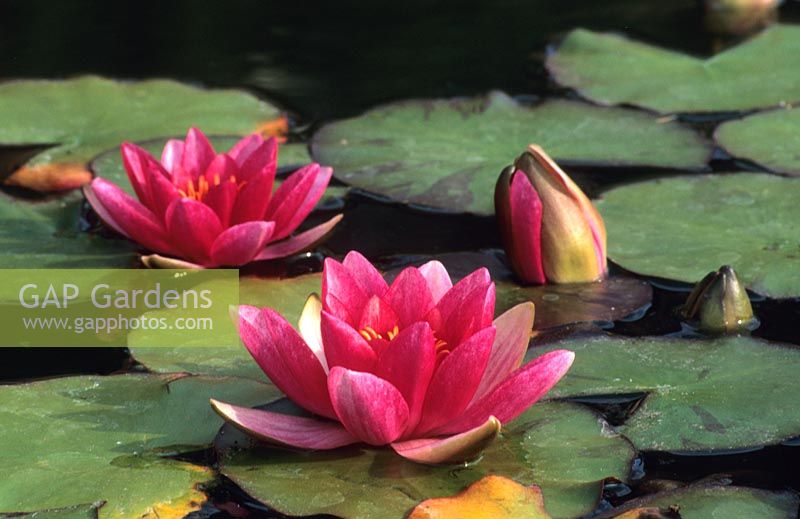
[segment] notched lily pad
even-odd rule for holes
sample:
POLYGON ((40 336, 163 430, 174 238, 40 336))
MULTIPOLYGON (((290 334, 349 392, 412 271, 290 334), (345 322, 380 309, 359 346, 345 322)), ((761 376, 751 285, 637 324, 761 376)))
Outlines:
POLYGON ((697 519, 733 517, 769 519, 795 519, 800 501, 796 493, 791 491, 775 492, 745 487, 697 484, 636 499, 623 506, 600 515, 597 519, 624 518, 648 518, 654 516, 633 515, 638 507, 655 507, 668 510, 671 508, 680 512, 672 516, 682 519, 697 519))
POLYGON ((546 509, 554 517, 574 517, 591 511, 599 501, 604 478, 626 479, 635 451, 625 439, 610 432, 610 426, 591 411, 571 403, 543 402, 536 405, 505 427, 502 436, 493 443, 479 462, 467 466, 449 467, 432 467, 409 462, 388 448, 349 447, 330 451, 305 452, 275 448, 255 442, 228 425, 224 426, 215 443, 219 456, 221 472, 254 498, 283 513, 291 515, 332 514, 350 519, 367 518, 402 517, 422 500, 452 495, 489 474, 503 475, 525 485, 536 483, 543 491, 546 509), (576 455, 581 455, 581 464, 573 463, 576 455))
POLYGON ((765 174, 728 174, 670 178, 628 185, 606 192, 596 204, 605 221, 608 232, 608 254, 611 259, 625 268, 638 273, 694 283, 721 265, 728 264, 736 270, 740 280, 751 290, 774 298, 800 296, 800 278, 797 274, 800 261, 800 235, 796 227, 800 218, 800 180, 765 174))
POLYGON ((0 463, 9 469, 0 481, 0 511, 7 512, 64 508, 79 503, 107 501, 100 511, 100 517, 125 518, 183 516, 196 509, 204 498, 197 485, 214 477, 209 469, 166 457, 204 448, 213 438, 221 423, 208 404, 209 397, 230 398, 249 405, 275 398, 280 394, 269 386, 245 379, 178 376, 174 375, 153 375, 91 376, 64 378, 0 388, 0 463))
POLYGON ((800 369, 800 349, 745 337, 732 337, 704 340, 596 337, 589 339, 567 341, 528 350, 529 359, 552 349, 566 348, 575 352, 575 361, 569 372, 549 395, 553 397, 578 398, 646 393, 646 398, 619 429, 639 450, 690 452, 721 451, 775 444, 800 435, 800 410, 794 404, 797 387, 797 374, 800 369))
POLYGON ((714 135, 716 142, 735 157, 746 159, 775 172, 796 176, 800 176, 800 109, 777 109, 775 110, 749 116, 742 119, 724 123, 717 128, 714 135))
POLYGON ((494 185, 500 172, 530 143, 538 143, 560 162, 610 166, 650 166, 689 169, 704 168, 711 149, 699 135, 675 122, 659 122, 650 115, 632 110, 601 108, 578 102, 559 100, 549 101, 532 108, 521 105, 501 92, 492 92, 488 96, 469 99, 408 101, 381 106, 358 117, 329 124, 318 131, 312 139, 312 155, 318 162, 332 166, 336 178, 350 185, 400 201, 460 212, 492 214, 494 185))
POLYGON ((546 66, 559 84, 576 89, 582 96, 602 104, 630 104, 644 107, 663 113, 740 111, 768 107, 800 100, 800 26, 776 25, 741 44, 706 60, 632 40, 620 35, 597 33, 583 29, 573 30, 554 53, 547 58, 546 66))
POLYGON ((208 133, 241 135, 257 131, 269 132, 283 131, 284 122, 276 108, 242 91, 228 90, 206 90, 167 80, 152 80, 136 82, 120 82, 94 76, 86 76, 67 80, 33 80, 11 81, 0 84, 0 147, 39 144, 49 145, 47 149, 30 158, 5 180, 5 184, 18 185, 40 191, 52 191, 70 189, 88 182, 91 177, 86 165, 93 156, 126 140, 137 141, 168 135, 184 134, 190 126, 198 126, 208 133))
MULTIPOLYGON (((429 258, 441 261, 454 279, 461 278, 481 267, 487 268, 496 284, 496 315, 500 314, 522 302, 533 301, 536 307, 534 329, 541 330, 576 323, 596 321, 611 322, 625 318, 649 305, 652 298, 652 286, 645 281, 622 275, 610 277, 599 282, 575 284, 553 284, 537 286, 524 286, 517 283, 512 272, 498 256, 484 253, 451 253, 429 258)), ((428 259, 414 262, 420 265, 428 259)), ((395 269, 392 273, 398 273, 400 269, 395 269)))

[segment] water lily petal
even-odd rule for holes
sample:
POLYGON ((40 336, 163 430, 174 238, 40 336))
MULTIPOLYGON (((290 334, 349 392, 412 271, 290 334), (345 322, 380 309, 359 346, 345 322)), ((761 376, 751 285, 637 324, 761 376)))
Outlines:
MULTIPOLYGON (((331 311, 341 319, 345 317, 335 310, 332 298, 341 304, 336 306, 347 310, 350 318, 357 318, 361 316, 364 306, 370 298, 361 285, 346 267, 332 258, 326 258, 323 265, 322 288, 322 296, 323 306, 325 310, 331 311)), ((347 321, 352 326, 357 326, 359 322, 347 321)))
POLYGON ((252 155, 255 150, 259 149, 264 142, 263 137, 257 133, 253 133, 240 139, 227 153, 236 161, 237 165, 241 168, 242 164, 252 155))
POLYGON ((417 268, 409 267, 401 271, 389 288, 385 298, 390 304, 397 315, 400 327, 403 328, 422 319, 434 307, 434 301, 429 289, 427 282, 417 268))
POLYGON ((356 251, 350 251, 345 257, 342 263, 345 268, 350 271, 352 277, 362 288, 367 295, 383 297, 388 290, 388 285, 379 271, 362 255, 356 251))
POLYGON ((184 141, 177 139, 169 139, 162 150, 161 163, 165 170, 171 174, 175 168, 181 164, 184 150, 184 141))
POLYGON ((214 211, 206 205, 193 199, 182 198, 174 201, 167 210, 165 217, 169 237, 186 258, 197 263, 206 264, 210 263, 210 253, 212 245, 218 236, 222 233, 223 229, 218 217, 214 211))
POLYGON ((322 343, 321 330, 321 318, 322 304, 319 298, 315 293, 308 296, 298 321, 298 330, 301 336, 308 346, 317 357, 326 374, 329 370, 322 343))
POLYGON ((400 455, 414 462, 432 465, 461 463, 473 460, 494 441, 501 429, 501 424, 499 420, 492 416, 482 424, 472 429, 456 435, 439 438, 423 438, 391 443, 392 448, 400 455))
POLYGON ((323 309, 321 313, 321 335, 325 353, 329 368, 340 366, 359 371, 371 371, 375 364, 377 356, 366 340, 349 324, 323 309))
POLYGON ((288 177, 275 192, 266 210, 264 218, 276 222, 275 238, 280 239, 289 236, 305 219, 323 195, 332 175, 332 169, 313 163, 299 169, 288 177))
POLYGON ((181 159, 181 166, 185 173, 192 179, 196 179, 206 172, 209 165, 214 158, 216 154, 210 142, 202 132, 198 129, 193 127, 188 132, 184 142, 184 150, 181 159))
POLYGON ((504 380, 507 376, 521 365, 527 350, 534 321, 535 309, 533 302, 527 302, 514 306, 493 321, 497 332, 486 369, 474 396, 473 401, 478 399, 493 389, 496 385, 504 380))
POLYGON ((239 308, 239 334, 245 346, 270 380, 296 404, 314 413, 331 418, 336 418, 327 391, 326 374, 316 356, 286 320, 276 312, 270 308, 258 309, 242 304, 239 308))
POLYGON ((270 244, 261 251, 256 258, 256 260, 266 260, 286 257, 311 249, 325 238, 342 219, 343 215, 339 214, 325 222, 308 230, 286 239, 270 244))
POLYGON ((89 203, 101 219, 116 231, 150 250, 170 254, 176 254, 176 249, 169 244, 163 227, 157 218, 151 211, 114 184, 102 178, 96 178, 84 188, 84 193, 89 203))
POLYGON ((202 201, 216 213, 223 228, 227 227, 232 224, 241 223, 239 222, 231 222, 231 217, 234 207, 238 205, 237 194, 237 186, 230 182, 223 182, 218 185, 212 186, 202 201))
POLYGON ((173 201, 181 197, 181 195, 170 178, 168 173, 157 163, 153 160, 152 167, 147 170, 147 180, 150 192, 150 209, 163 223, 166 211, 173 201))
POLYGON ((373 445, 385 445, 397 439, 405 429, 409 411, 405 400, 399 391, 390 383, 372 374, 349 370, 339 366, 331 368, 328 378, 328 385, 331 401, 339 419, 347 430, 354 436, 364 442, 373 445))
POLYGON ((337 422, 289 415, 262 410, 246 408, 211 399, 211 404, 215 411, 225 420, 244 432, 261 440, 295 447, 311 449, 331 449, 359 442, 337 422))
POLYGON ((236 205, 232 213, 231 220, 234 223, 240 223, 248 221, 260 220, 264 219, 264 214, 269 203, 273 187, 274 175, 253 175, 238 191, 238 195, 236 199, 236 205))
POLYGON ((359 330, 363 330, 369 327, 380 333, 392 330, 398 323, 398 317, 390 305, 381 298, 377 296, 372 296, 364 306, 360 319, 356 328, 359 330))
POLYGON ((428 320, 432 323, 438 338, 444 340, 452 351, 465 339, 471 336, 479 330, 487 327, 491 322, 491 318, 486 319, 486 311, 489 306, 493 307, 494 299, 494 284, 469 283, 465 287, 473 287, 470 292, 465 293, 460 290, 462 283, 458 283, 449 291, 429 314, 428 320))
POLYGON ((205 268, 204 266, 190 262, 177 258, 170 257, 157 254, 139 256, 141 261, 147 268, 156 269, 174 269, 197 270, 201 270, 205 268))
POLYGON ((508 423, 536 402, 559 381, 568 370, 574 359, 574 353, 567 350, 555 350, 537 358, 518 369, 489 393, 472 404, 455 421, 435 429, 434 434, 454 434, 473 428, 487 420, 489 416, 494 416, 503 423, 508 423))
POLYGON ((422 413, 424 399, 434 370, 436 357, 435 340, 432 330, 427 322, 418 322, 406 328, 402 329, 396 337, 388 343, 381 353, 375 368, 375 374, 390 383, 399 390, 408 405, 409 413, 407 430, 414 429, 422 413))
POLYGON ((128 142, 124 142, 120 147, 120 151, 124 168, 125 169, 131 185, 139 200, 145 207, 152 208, 152 201, 148 179, 149 174, 148 171, 152 168, 150 161, 156 162, 147 151, 132 143, 128 142))
POLYGON ((543 263, 541 232, 542 228, 542 203, 536 191, 528 177, 521 171, 517 171, 512 175, 509 193, 510 199, 510 222, 505 223, 510 226, 510 231, 504 235, 508 242, 509 258, 515 271, 520 278, 527 283, 544 284, 546 280, 543 263))
POLYGON ((444 294, 453 287, 452 282, 446 269, 442 263, 433 259, 419 267, 419 271, 423 276, 427 282, 429 290, 435 304, 439 302, 444 294))
POLYGON ((277 159, 278 147, 276 139, 273 136, 266 140, 262 140, 260 144, 248 155, 243 153, 236 157, 240 170, 240 174, 241 180, 249 182, 257 176, 264 176, 270 179, 270 186, 274 180, 277 168, 277 159))
POLYGON ((465 341, 442 360, 435 372, 428 387, 421 418, 415 434, 424 434, 448 422, 463 412, 471 400, 487 367, 496 333, 494 327, 490 326, 478 332, 465 341))
POLYGON ((233 226, 227 229, 218 236, 212 245, 210 254, 212 263, 218 266, 240 266, 250 262, 268 241, 274 229, 274 222, 259 221, 257 222, 249 222, 233 226))

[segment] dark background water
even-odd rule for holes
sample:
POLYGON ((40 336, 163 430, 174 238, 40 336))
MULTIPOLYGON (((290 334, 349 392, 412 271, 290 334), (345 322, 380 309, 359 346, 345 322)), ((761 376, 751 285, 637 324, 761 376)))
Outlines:
MULTIPOLYGON (((283 1, 199 0, 94 2, 85 0, 62 2, 0 0, 0 78, 25 77, 64 77, 88 72, 122 78, 171 77, 212 86, 248 87, 282 104, 309 122, 354 115, 378 103, 400 98, 469 95, 497 88, 516 94, 547 94, 551 91, 542 64, 547 47, 573 27, 624 32, 644 40, 699 55, 708 55, 718 44, 705 28, 702 12, 695 0, 487 0, 374 2, 348 0, 316 3, 283 1)), ((800 1, 788 0, 781 9, 782 21, 800 20, 800 1)))

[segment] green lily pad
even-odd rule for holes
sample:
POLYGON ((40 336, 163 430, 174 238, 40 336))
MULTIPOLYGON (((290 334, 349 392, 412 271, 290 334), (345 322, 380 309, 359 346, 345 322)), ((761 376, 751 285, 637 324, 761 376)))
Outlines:
POLYGON ((800 295, 800 278, 797 274, 800 257, 800 236, 797 231, 797 223, 800 219, 800 180, 784 178, 766 174, 731 174, 672 178, 632 184, 606 192, 596 204, 605 221, 608 232, 608 255, 614 261, 634 272, 690 282, 699 281, 706 274, 724 264, 734 267, 741 281, 752 290, 773 297, 790 297, 800 295))
MULTIPOLYGON (((128 345, 134 358, 152 371, 165 373, 174 372, 245 377, 265 381, 266 377, 245 348, 215 348, 209 347, 187 348, 156 348, 137 345, 138 335, 130 334, 128 345)), ((321 274, 310 274, 286 279, 247 277, 240 277, 240 304, 274 308, 295 327, 308 294, 321 292, 321 274)))
POLYGON ((793 519, 797 517, 797 511, 800 500, 794 491, 774 492, 751 488, 733 486, 703 485, 698 484, 637 499, 598 517, 600 519, 615 517, 620 513, 637 507, 663 507, 678 506, 681 519, 699 519, 732 517, 770 519, 793 519))
POLYGON ((773 111, 752 115, 739 120, 727 122, 719 126, 715 132, 715 141, 734 156, 749 160, 770 170, 795 176, 800 176, 800 110, 788 109, 778 109, 773 111))
POLYGON ((551 393, 550 397, 579 398, 647 393, 647 397, 618 430, 633 442, 637 449, 659 451, 705 451, 747 448, 779 443, 800 434, 800 410, 794 404, 797 387, 797 374, 800 369, 800 349, 745 337, 730 337, 701 341, 674 339, 596 337, 531 348, 528 357, 534 357, 552 349, 566 348, 575 352, 575 362, 565 377, 551 393))
POLYGON ((59 199, 45 202, 31 202, 0 195, 0 248, 3 252, 0 258, 0 268, 55 268, 130 267, 135 264, 135 247, 125 240, 110 240, 84 232, 79 227, 82 197, 74 193, 59 199))
POLYGON ((699 135, 675 122, 660 123, 650 115, 626 109, 601 108, 578 102, 559 100, 546 102, 533 108, 523 106, 501 92, 492 92, 488 96, 471 99, 408 101, 378 107, 359 117, 333 123, 320 129, 312 139, 312 156, 319 162, 333 167, 336 178, 348 184, 401 201, 461 212, 492 214, 494 186, 502 168, 508 165, 531 143, 538 143, 558 160, 572 163, 619 166, 651 166, 696 169, 704 167, 710 152, 709 146, 699 135))
POLYGON ((548 57, 546 65, 558 83, 575 89, 585 97, 601 104, 633 104, 663 113, 739 111, 768 107, 800 100, 800 26, 775 25, 744 43, 705 60, 628 39, 621 35, 597 33, 583 29, 572 30, 556 51, 548 57))
POLYGON ((206 90, 167 80, 152 80, 137 82, 120 82, 93 76, 86 76, 63 81, 43 80, 12 81, 0 84, 0 145, 45 144, 52 146, 34 156, 10 178, 10 182, 43 191, 73 188, 87 181, 86 163, 94 156, 125 141, 139 141, 161 136, 184 134, 190 126, 198 126, 206 133, 243 135, 257 130, 260 126, 279 115, 276 108, 242 91, 228 90, 206 90))
POLYGON ((571 517, 585 514, 593 509, 599 500, 605 477, 626 480, 635 452, 626 440, 612 431, 609 425, 591 411, 575 404, 555 402, 544 402, 536 405, 505 427, 503 433, 475 464, 455 467, 431 467, 406 461, 388 448, 349 447, 330 451, 304 452, 274 448, 256 443, 229 426, 223 428, 215 445, 220 455, 220 471, 254 498, 283 513, 292 515, 333 514, 350 519, 367 518, 402 517, 422 500, 452 495, 488 474, 502 475, 525 485, 536 484, 542 488, 547 511, 555 517, 571 517), (573 463, 578 455, 582 463, 573 463))
POLYGON ((169 513, 181 516, 198 507, 203 497, 195 487, 213 476, 209 469, 173 460, 167 456, 204 448, 213 438, 221 423, 208 404, 209 397, 237 400, 247 406, 276 398, 279 394, 274 388, 251 380, 225 378, 140 375, 124 375, 107 377, 92 376, 64 378, 0 388, 0 463, 8 469, 0 481, 0 512, 53 509, 106 500, 100 511, 101 518, 137 518, 145 514, 169 513))

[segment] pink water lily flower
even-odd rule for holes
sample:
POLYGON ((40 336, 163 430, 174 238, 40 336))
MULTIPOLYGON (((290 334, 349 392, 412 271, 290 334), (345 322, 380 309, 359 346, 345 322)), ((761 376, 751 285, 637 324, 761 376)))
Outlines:
POLYGON ((174 139, 166 142, 160 163, 146 151, 132 143, 122 143, 121 150, 124 166, 139 201, 108 180, 96 177, 84 190, 85 196, 99 217, 110 227, 149 250, 158 253, 145 261, 149 264, 184 267, 240 266, 253 261, 284 257, 307 249, 327 234, 340 219, 341 215, 295 236, 290 236, 310 213, 326 189, 332 174, 332 169, 312 163, 293 173, 273 192, 277 163, 278 144, 274 138, 264 140, 258 133, 243 138, 227 152, 218 154, 201 130, 191 128, 184 141, 174 139))
POLYGON ((329 257, 324 264, 321 300, 313 295, 308 299, 299 321, 299 333, 272 308, 239 307, 239 331, 243 342, 264 372, 290 400, 317 416, 301 417, 240 407, 213 400, 212 405, 224 419, 248 433, 265 441, 310 449, 330 449, 356 443, 391 446, 398 454, 414 461, 431 464, 456 462, 472 459, 496 437, 502 424, 514 419, 545 394, 566 373, 575 355, 567 350, 552 351, 522 366, 534 318, 533 303, 519 304, 493 321, 495 288, 486 269, 479 269, 454 285, 442 264, 436 261, 403 270, 390 285, 360 253, 350 252, 341 264, 329 257))

